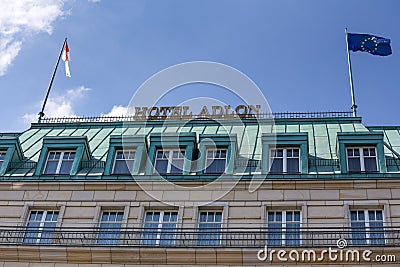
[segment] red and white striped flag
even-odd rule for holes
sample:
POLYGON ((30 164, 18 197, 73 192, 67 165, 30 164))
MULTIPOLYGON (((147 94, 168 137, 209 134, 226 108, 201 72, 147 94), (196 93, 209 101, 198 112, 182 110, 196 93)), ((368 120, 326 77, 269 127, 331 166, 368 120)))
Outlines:
POLYGON ((65 67, 66 75, 67 77, 71 77, 70 71, 69 68, 70 55, 68 45, 66 41, 64 48, 63 49, 62 58, 65 63, 65 67))

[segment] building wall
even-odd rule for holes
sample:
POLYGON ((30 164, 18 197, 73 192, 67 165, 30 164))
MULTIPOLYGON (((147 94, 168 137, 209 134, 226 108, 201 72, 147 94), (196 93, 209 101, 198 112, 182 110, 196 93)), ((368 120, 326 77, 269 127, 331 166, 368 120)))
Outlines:
MULTIPOLYGON (((378 180, 348 180, 264 181, 258 190, 249 193, 249 181, 240 181, 234 189, 229 191, 230 183, 223 181, 216 182, 206 191, 180 187, 188 183, 177 183, 175 190, 165 190, 163 185, 153 182, 146 183, 157 195, 161 196, 160 201, 153 199, 134 182, 14 182, 0 182, 0 226, 25 225, 30 209, 55 208, 60 209, 59 226, 65 227, 72 226, 90 227, 99 222, 101 210, 119 209, 126 211, 124 220, 130 228, 141 227, 145 209, 167 209, 172 207, 162 202, 173 203, 179 211, 179 215, 181 226, 197 227, 197 214, 200 209, 224 209, 224 226, 230 227, 247 228, 253 224, 258 227, 266 225, 266 210, 294 209, 302 211, 302 222, 304 227, 316 226, 335 227, 349 226, 349 209, 383 209, 386 223, 397 226, 400 221, 400 181, 379 179, 378 180), (209 205, 198 207, 199 204, 213 200, 215 196, 226 191, 226 195, 209 205)), ((75 247, 23 246, 4 246, 0 247, 0 261, 14 261, 14 265, 7 263, 2 266, 79 266, 114 266, 105 264, 119 263, 115 266, 128 266, 134 261, 139 264, 174 264, 181 265, 190 264, 246 265, 263 264, 257 260, 257 249, 229 248, 171 248, 83 247, 79 245, 75 247), (74 265, 39 265, 34 262, 77 263, 74 265), (82 265, 85 264, 95 263, 98 265, 82 265)), ((394 254, 398 254, 400 249, 394 247, 384 248, 394 254)), ((377 247, 370 250, 383 250, 377 247)), ((195 187, 196 182, 190 184, 195 187)))

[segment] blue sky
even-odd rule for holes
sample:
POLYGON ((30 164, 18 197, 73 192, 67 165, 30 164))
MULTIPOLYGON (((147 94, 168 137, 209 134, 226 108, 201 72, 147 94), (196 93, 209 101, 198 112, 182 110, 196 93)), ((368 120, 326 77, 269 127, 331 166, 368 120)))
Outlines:
MULTIPOLYGON (((400 0, 369 1, 365 0, 303 0, 217 0, 188 1, 184 0, 102 0, 98 1, 36 0, 8 0, 0 2, 0 87, 2 98, 0 132, 21 131, 29 128, 29 122, 37 117, 43 99, 64 38, 67 37, 72 60, 70 64, 72 78, 65 78, 64 65, 60 64, 45 112, 47 116, 96 115, 123 112, 136 89, 152 75, 172 65, 197 60, 219 62, 234 67, 249 76, 263 92, 273 112, 296 111, 349 111, 351 104, 344 28, 348 26, 349 32, 370 33, 391 39, 393 54, 387 57, 381 57, 359 52, 351 54, 355 88, 359 114, 366 125, 400 125, 397 105, 400 98, 400 48, 399 16, 400 0)), ((208 85, 195 84, 182 87, 164 100, 163 104, 178 105, 176 96, 199 97, 210 96, 224 98, 223 89, 208 85)), ((237 100, 231 99, 233 106, 237 100)))

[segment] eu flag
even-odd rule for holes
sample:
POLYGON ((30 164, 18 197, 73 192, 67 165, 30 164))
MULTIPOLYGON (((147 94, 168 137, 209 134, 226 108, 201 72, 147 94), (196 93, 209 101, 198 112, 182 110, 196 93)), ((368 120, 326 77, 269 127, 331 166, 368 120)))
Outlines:
POLYGON ((392 54, 390 43, 390 39, 385 38, 377 36, 366 34, 358 34, 348 33, 348 49, 354 52, 358 51, 367 52, 374 55, 387 56, 392 54))

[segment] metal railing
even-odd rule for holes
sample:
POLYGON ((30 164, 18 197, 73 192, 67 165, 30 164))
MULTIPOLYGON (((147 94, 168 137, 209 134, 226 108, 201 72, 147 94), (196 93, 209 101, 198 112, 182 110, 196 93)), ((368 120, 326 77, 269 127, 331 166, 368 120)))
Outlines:
POLYGON ((105 165, 105 162, 103 161, 96 160, 93 160, 89 161, 82 161, 81 164, 81 168, 87 169, 88 168, 97 168, 104 169, 105 165))
POLYGON ((339 167, 340 165, 339 160, 337 159, 321 159, 309 158, 309 167, 315 167, 319 166, 324 167, 339 167))
POLYGON ((387 158, 386 161, 386 165, 389 166, 400 166, 400 159, 396 158, 387 158))
POLYGON ((32 169, 36 168, 37 164, 37 162, 30 161, 26 161, 24 162, 11 162, 10 165, 10 169, 32 169))
MULTIPOLYGON (((188 120, 187 116, 170 116, 166 117, 158 116, 160 117, 151 116, 147 117, 130 115, 124 116, 93 116, 71 117, 42 118, 41 123, 70 123, 93 122, 122 122, 145 121, 149 120, 150 121, 179 120, 183 119, 188 120)), ((278 112, 274 113, 261 113, 254 115, 255 114, 238 115, 234 118, 241 119, 287 119, 296 118, 302 119, 325 118, 349 118, 353 117, 352 112, 278 112)), ((197 115, 195 115, 188 119, 204 120, 210 119, 210 117, 206 117, 197 115)), ((216 118, 219 120, 225 118, 216 118)), ((225 119, 232 119, 232 117, 228 117, 230 118, 225 119)))
POLYGON ((129 246, 152 247, 158 246, 163 247, 214 247, 233 248, 242 247, 246 248, 253 247, 260 248, 267 244, 270 247, 319 247, 336 246, 339 240, 345 240, 348 246, 375 246, 400 247, 400 227, 386 227, 370 229, 353 229, 342 227, 315 227, 301 228, 290 232, 286 231, 286 238, 282 238, 282 234, 263 227, 243 228, 236 227, 232 228, 209 228, 205 229, 189 228, 173 228, 151 229, 128 227, 116 227, 104 228, 92 227, 88 228, 80 227, 56 227, 38 229, 23 227, 2 227, 0 229, 0 244, 9 245, 45 245, 68 246, 129 246))

